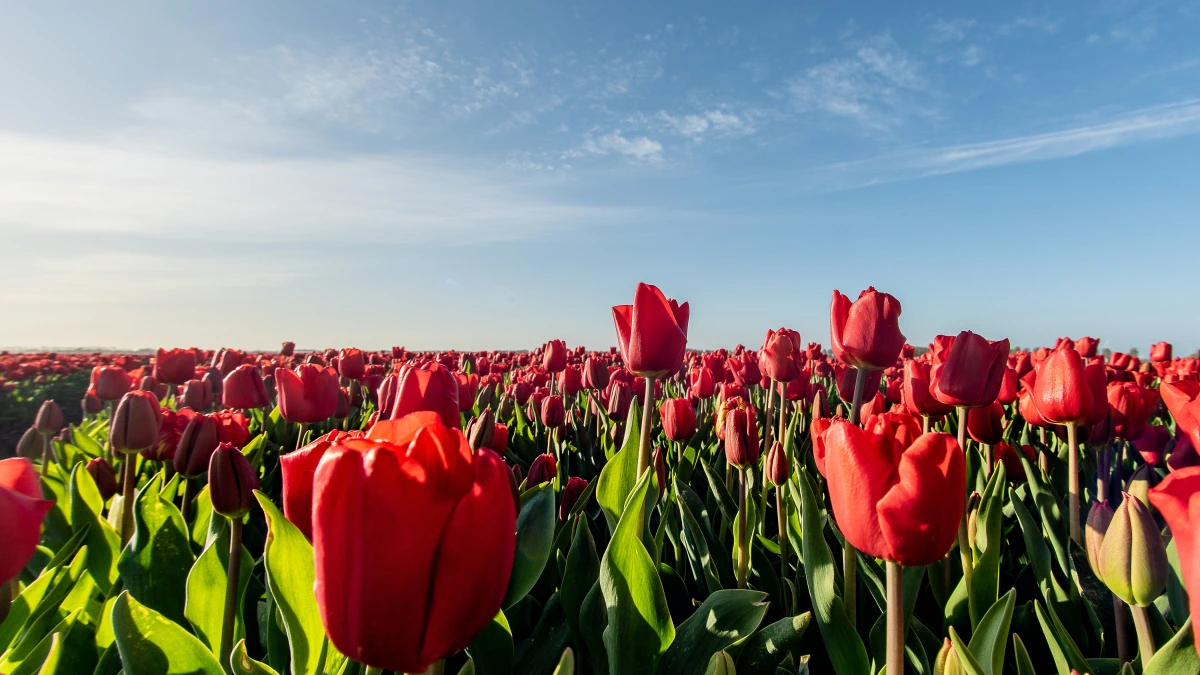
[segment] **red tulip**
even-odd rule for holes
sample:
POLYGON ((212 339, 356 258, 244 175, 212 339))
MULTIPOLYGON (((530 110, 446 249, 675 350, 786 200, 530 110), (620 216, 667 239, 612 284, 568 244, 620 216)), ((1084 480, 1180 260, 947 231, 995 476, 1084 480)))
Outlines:
POLYGON ((527 486, 532 487, 545 482, 550 482, 554 480, 557 475, 557 462, 553 454, 544 453, 537 456, 530 465, 527 475, 527 486))
POLYGON ((291 522, 311 541, 312 535, 313 480, 320 460, 328 450, 344 440, 364 437, 364 432, 348 432, 334 430, 314 440, 300 449, 280 456, 279 460, 283 481, 283 507, 285 517, 291 522))
POLYGON ((133 383, 126 371, 118 367, 112 366, 98 366, 92 370, 89 392, 102 401, 111 401, 119 399, 132 388, 133 383))
POLYGON ((1090 337, 1082 337, 1074 342, 1074 348, 1084 359, 1089 359, 1097 355, 1098 340, 1090 337))
POLYGON ((109 440, 113 449, 119 452, 128 453, 140 452, 157 444, 161 422, 161 410, 157 399, 152 393, 140 390, 134 390, 124 395, 117 407, 110 428, 109 440))
POLYGON ((193 379, 186 382, 180 386, 180 390, 178 394, 178 398, 181 405, 196 410, 206 410, 211 407, 213 400, 213 394, 210 385, 202 380, 193 379))
POLYGON ((626 419, 633 397, 632 389, 629 384, 619 380, 611 380, 606 392, 607 398, 606 410, 610 418, 622 422, 626 419))
POLYGON ((660 407, 660 415, 665 435, 671 441, 687 443, 697 430, 697 421, 695 412, 690 402, 683 398, 672 398, 663 401, 660 407))
POLYGON ((885 413, 888 407, 886 399, 883 393, 879 390, 875 390, 874 395, 868 399, 864 401, 859 411, 860 418, 864 419, 872 415, 877 415, 885 413))
POLYGON ((0 460, 0 529, 4 534, 4 545, 0 547, 0 580, 0 584, 16 577, 35 553, 45 515, 54 506, 54 501, 43 499, 37 471, 28 459, 18 457, 0 460))
POLYGON ((688 395, 695 399, 706 399, 711 397, 715 393, 716 383, 716 379, 713 372, 708 368, 703 367, 692 370, 689 374, 689 379, 690 385, 688 391, 688 395))
POLYGON ((1171 439, 1170 431, 1164 427, 1156 425, 1151 425, 1145 427, 1140 435, 1130 440, 1145 462, 1152 467, 1161 465, 1167 445, 1171 439))
POLYGON ((257 474, 247 459, 238 448, 228 443, 221 443, 212 454, 208 468, 208 480, 211 504, 214 512, 227 518, 238 519, 247 514, 255 501, 253 493, 259 486, 257 474))
POLYGON ((512 498, 509 474, 504 462, 489 449, 472 452, 465 436, 457 428, 444 426, 436 412, 422 411, 400 419, 380 422, 370 429, 369 439, 344 440, 324 455, 314 478, 313 539, 316 576, 314 590, 327 635, 340 652, 364 664, 402 672, 424 672, 431 664, 464 648, 493 620, 506 593, 515 549, 516 506, 512 498))
POLYGON ((426 410, 438 413, 446 426, 456 428, 461 426, 458 398, 458 384, 453 374, 445 367, 438 363, 419 366, 406 366, 401 372, 394 406, 391 411, 390 419, 400 419, 416 411, 426 410))
POLYGON ((46 400, 40 407, 35 419, 34 426, 39 434, 46 436, 52 436, 57 433, 63 428, 64 422, 64 417, 60 408, 54 400, 46 400))
POLYGON ((1151 361, 1157 363, 1172 361, 1172 353, 1173 349, 1171 344, 1166 342, 1159 342, 1152 345, 1151 350, 1151 361))
POLYGON ((492 450, 502 455, 504 454, 507 448, 509 433, 507 425, 502 423, 496 423, 491 443, 489 446, 492 450))
POLYGON ((81 401, 81 406, 84 416, 89 416, 97 414, 103 409, 103 401, 96 396, 91 391, 87 391, 81 401))
POLYGON ((983 407, 996 400, 1002 383, 1009 350, 1009 340, 989 341, 970 331, 963 331, 957 337, 937 336, 934 345, 931 392, 936 399, 944 404, 959 407, 983 407))
POLYGON ((934 417, 939 417, 947 414, 954 410, 953 406, 946 405, 934 398, 930 392, 931 376, 930 378, 931 365, 927 362, 910 359, 904 363, 903 396, 903 401, 909 412, 913 414, 934 417))
POLYGON ((1108 407, 1103 366, 1095 365, 1084 366, 1082 357, 1073 349, 1057 349, 1037 368, 1033 399, 1041 418, 1055 424, 1091 424, 1102 420, 1108 407))
POLYGON ((212 415, 218 426, 218 438, 221 443, 231 444, 240 450, 245 446, 249 439, 249 421, 242 412, 235 410, 223 410, 212 415))
POLYGON ((758 357, 756 353, 748 351, 740 357, 728 359, 725 367, 735 383, 744 386, 752 385, 759 382, 762 377, 762 373, 758 364, 758 357))
POLYGON ((981 444, 994 445, 1002 441, 1004 428, 1004 410, 998 400, 988 406, 981 408, 973 408, 968 411, 967 420, 968 433, 972 439, 981 444))
POLYGON ((295 343, 291 341, 283 341, 279 354, 282 356, 293 356, 295 349, 295 343))
MULTIPOLYGON (((834 376, 838 397, 848 404, 853 401, 853 394, 857 376, 857 369, 852 366, 845 366, 839 362, 834 364, 834 376)), ((883 375, 883 370, 869 370, 866 375, 864 389, 863 401, 868 401, 874 396, 874 392, 878 391, 883 375)))
POLYGON ((343 377, 349 380, 361 380, 366 374, 366 356, 361 350, 354 348, 340 349, 337 360, 337 369, 339 374, 343 377))
POLYGON ((580 370, 578 366, 571 365, 567 367, 559 373, 557 381, 559 391, 563 396, 570 397, 576 396, 583 388, 582 378, 580 370))
POLYGON ((1031 446, 1027 445, 1015 447, 1007 443, 1000 442, 993 445, 994 460, 998 463, 1003 463, 1007 479, 1013 483, 1021 483, 1026 481, 1027 477, 1022 464, 1017 454, 1018 450, 1024 454, 1031 463, 1036 461, 1036 450, 1031 446))
POLYGON ((222 385, 222 404, 227 407, 248 409, 253 408, 262 408, 268 406, 271 401, 259 370, 256 366, 247 364, 239 366, 226 375, 222 385))
POLYGON ((607 387, 609 379, 609 372, 607 366, 599 359, 595 357, 590 357, 585 361, 582 375, 583 387, 587 389, 596 390, 602 390, 607 387))
POLYGON ((275 374, 277 384, 279 404, 281 416, 289 422, 304 424, 322 422, 330 418, 336 410, 338 401, 339 383, 337 373, 331 368, 327 368, 312 364, 302 364, 294 370, 278 369, 275 374))
POLYGON ((114 470, 111 464, 104 457, 97 457, 87 462, 86 469, 94 480, 103 502, 105 502, 119 491, 114 470))
POLYGON ((744 469, 757 462, 760 455, 759 440, 757 424, 757 414, 754 408, 741 399, 732 399, 724 403, 721 410, 724 446, 727 460, 731 465, 744 469))
POLYGON ((188 349, 177 349, 166 350, 159 348, 156 353, 153 374, 157 381, 168 384, 181 385, 194 378, 197 361, 195 351, 188 349))
POLYGON ((559 506, 559 520, 565 522, 568 516, 577 503, 579 498, 588 486, 588 481, 579 477, 571 476, 563 488, 559 506))
POLYGON ((562 397, 557 395, 551 395, 543 399, 540 406, 540 418, 543 425, 550 429, 556 429, 562 426, 565 422, 565 410, 562 397))
POLYGON ((824 440, 824 436, 833 422, 833 418, 825 417, 815 417, 809 425, 809 432, 813 450, 814 461, 818 470, 823 476, 827 476, 826 469, 826 446, 824 440))
MULTIPOLYGON (((1162 400, 1174 419, 1178 428, 1189 436, 1194 447, 1200 449, 1200 382, 1192 381, 1178 381, 1163 384, 1160 389, 1162 400)), ((1200 591, 1195 595, 1200 596, 1200 591)))
POLYGON ((557 373, 562 371, 566 368, 567 362, 567 350, 564 340, 550 340, 544 347, 543 353, 542 366, 545 370, 551 373, 557 373))
POLYGON ((907 566, 930 565, 944 556, 955 540, 964 504, 965 470, 962 452, 952 435, 930 432, 920 436, 906 449, 896 440, 885 435, 876 435, 841 420, 836 420, 824 436, 827 448, 826 462, 830 499, 835 517, 848 541, 863 552, 907 566))
POLYGON ((876 291, 873 287, 868 287, 853 304, 848 297, 834 290, 830 313, 831 339, 834 356, 841 362, 847 365, 870 370, 883 370, 895 364, 905 343, 905 336, 900 332, 898 322, 902 310, 898 300, 889 294, 876 291))
POLYGON ((628 369, 642 376, 660 378, 675 372, 681 365, 686 347, 689 316, 689 306, 686 301, 681 305, 674 300, 668 298, 655 286, 639 283, 636 288, 633 305, 619 305, 612 308, 615 327, 622 357, 628 369))
POLYGON ((777 487, 784 485, 787 481, 790 474, 790 463, 782 444, 776 440, 768 452, 765 464, 764 471, 766 479, 773 485, 777 487))
POLYGON ((189 408, 183 408, 178 411, 173 411, 164 407, 161 411, 159 434, 156 444, 150 448, 140 453, 145 459, 153 461, 172 461, 182 434, 189 422, 197 414, 189 408))
POLYGON ((1135 438, 1142 434, 1149 419, 1157 408, 1160 396, 1158 390, 1140 387, 1134 383, 1124 382, 1107 384, 1107 400, 1112 414, 1115 435, 1127 440, 1135 438))
POLYGON ((458 387, 457 393, 459 406, 459 412, 464 413, 470 412, 474 409, 475 401, 479 390, 480 382, 479 376, 475 374, 455 373, 455 377, 458 387))
POLYGON ((1013 403, 1017 399, 1019 390, 1019 379, 1016 369, 1012 368, 1006 367, 1003 374, 1002 384, 997 395, 997 401, 1003 405, 1008 405, 1013 403))
POLYGON ((174 470, 185 477, 192 478, 202 475, 207 469, 212 454, 220 442, 220 434, 219 423, 214 417, 202 414, 196 414, 189 419, 180 437, 172 459, 174 470))
POLYGON ((758 354, 758 368, 764 376, 779 382, 790 382, 800 378, 802 362, 806 355, 801 347, 800 334, 792 329, 781 328, 777 331, 768 330, 761 349, 758 354))
MULTIPOLYGON (((1191 589, 1200 588, 1200 467, 1190 467, 1172 473, 1156 487, 1149 491, 1149 501, 1165 519, 1171 531, 1178 553, 1184 585, 1191 589)), ((1190 592, 1190 612, 1192 617, 1200 617, 1200 592, 1190 592)), ((1200 624, 1193 622, 1194 640, 1200 645, 1200 624)))

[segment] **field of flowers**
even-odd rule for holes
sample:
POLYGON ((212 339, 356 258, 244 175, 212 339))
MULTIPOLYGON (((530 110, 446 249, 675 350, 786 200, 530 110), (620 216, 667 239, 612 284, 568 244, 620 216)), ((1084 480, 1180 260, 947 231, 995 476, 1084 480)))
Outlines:
POLYGON ((1124 353, 1097 354, 1097 340, 1085 337, 1026 352, 966 330, 918 350, 905 341, 899 300, 870 288, 854 299, 833 291, 827 349, 786 327, 768 331, 760 349, 687 350, 689 306, 640 283, 630 304, 612 307, 617 347, 593 352, 554 339, 529 352, 298 351, 288 342, 276 353, 160 348, 156 354, 0 354, 0 432, 9 427, 0 462, 0 674, 455 674, 736 674, 1197 675, 1199 630, 1189 618, 1200 602, 1200 533, 1200 360, 1156 343, 1147 361, 1124 353))

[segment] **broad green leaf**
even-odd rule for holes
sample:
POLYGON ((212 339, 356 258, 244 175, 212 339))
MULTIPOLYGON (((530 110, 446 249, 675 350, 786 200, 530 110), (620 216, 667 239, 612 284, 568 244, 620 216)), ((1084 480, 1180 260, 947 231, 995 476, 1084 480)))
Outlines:
MULTIPOLYGON (((221 654, 220 643, 223 625, 231 529, 226 518, 220 518, 224 523, 219 536, 212 540, 191 568, 186 580, 186 604, 184 613, 195 633, 214 654, 221 654)), ((239 598, 243 598, 253 573, 254 562, 252 557, 243 545, 241 549, 241 561, 239 569, 239 598)), ((245 636, 245 625, 242 612, 235 613, 234 644, 245 636)), ((238 609, 243 606, 239 600, 238 609)))
POLYGON ((501 610, 487 627, 473 640, 466 650, 474 665, 474 672, 478 675, 507 675, 512 672, 514 646, 510 626, 504 614, 501 610))
POLYGON ((557 593, 550 596, 537 622, 529 636, 516 645, 513 656, 512 673, 550 673, 556 665, 562 652, 569 644, 570 635, 563 614, 561 602, 557 593))
POLYGON ((1173 536, 1166 549, 1169 566, 1167 580, 1166 595, 1168 599, 1171 617, 1174 624, 1179 625, 1186 621, 1190 614, 1187 590, 1183 582, 1182 570, 1176 545, 1176 540, 1173 536))
POLYGON ((195 548, 201 550, 207 546, 209 535, 212 512, 212 506, 208 486, 206 485, 192 498, 191 511, 192 522, 190 528, 190 537, 195 548))
POLYGON ((984 612, 998 601, 1002 541, 1001 536, 1002 513, 1006 498, 1007 483, 1004 463, 998 462, 983 493, 976 521, 977 527, 975 539, 971 544, 974 561, 974 572, 968 598, 968 604, 972 627, 977 626, 984 612))
POLYGON ((1043 474, 1031 463, 1025 453, 1019 452, 1015 454, 1021 462, 1027 478, 1026 482, 1042 520, 1042 524, 1061 570, 1065 574, 1069 574, 1072 568, 1070 563, 1068 538, 1066 533, 1067 527, 1060 505, 1050 489, 1044 482, 1043 474))
MULTIPOLYGON (((702 529, 699 523, 689 507, 687 498, 681 498, 676 500, 682 525, 680 533, 683 546, 687 554, 695 577, 704 580, 704 586, 708 593, 714 593, 722 588, 720 578, 702 529)), ((680 494, 682 486, 676 483, 675 488, 676 494, 680 494)))
POLYGON ((55 644, 64 638, 78 618, 80 611, 76 610, 58 621, 49 631, 25 634, 19 642, 0 659, 0 671, 12 675, 35 675, 51 654, 55 644))
POLYGON ((798 616, 788 617, 767 626, 752 635, 744 644, 737 658, 737 671, 742 675, 773 675, 780 662, 784 659, 788 652, 798 645, 812 619, 812 614, 807 612, 798 616))
POLYGON ((279 675, 276 671, 265 664, 255 660, 250 657, 246 650, 244 639, 238 641, 233 648, 230 658, 233 675, 279 675))
POLYGON ((969 643, 969 650, 979 661, 986 675, 1002 675, 1005 653, 1011 622, 1016 600, 1016 589, 1010 589, 1005 595, 991 606, 979 621, 969 643))
POLYGON ((736 503, 728 491, 724 481, 709 464, 702 458, 700 462, 707 479, 711 493, 717 498, 718 508, 726 522, 732 524, 736 523, 738 510, 736 503))
POLYGON ((70 616, 64 622, 65 629, 58 629, 52 634, 54 638, 49 655, 38 671, 38 675, 73 675, 77 673, 91 673, 96 669, 99 653, 95 641, 95 631, 93 625, 85 620, 85 615, 80 612, 70 616))
POLYGON ((967 645, 963 643, 954 627, 950 627, 949 632, 951 640, 962 670, 965 675, 985 675, 985 671, 967 645))
POLYGON ((1060 675, 1068 675, 1072 669, 1078 670, 1081 675, 1092 671, 1076 645, 1054 613, 1052 606, 1043 606, 1041 602, 1035 602, 1035 613, 1053 657, 1057 668, 1060 675))
POLYGON ((199 640, 157 612, 140 604, 125 590, 118 597, 113 606, 112 616, 113 628, 125 675, 225 675, 217 659, 199 640))
POLYGON ((719 590, 708 597, 692 615, 677 628, 675 638, 662 660, 658 672, 664 675, 688 675, 704 668, 713 655, 755 632, 767 612, 766 593, 750 590, 719 590))
POLYGON ((608 625, 603 634, 611 675, 637 675, 655 672, 659 660, 675 638, 675 631, 658 571, 641 538, 647 494, 653 472, 646 472, 634 488, 601 563, 599 583, 607 609, 608 625))
POLYGON ((1012 636, 1014 647, 1014 654, 1018 675, 1037 675, 1027 651, 1019 635, 1014 633, 1012 636))
POLYGON ((639 416, 636 399, 631 404, 626 423, 626 433, 623 446, 604 466, 597 481, 596 498, 605 516, 610 532, 614 532, 630 493, 637 482, 637 469, 640 439, 637 431, 639 416))
POLYGON ((90 474, 82 464, 77 464, 72 471, 70 479, 70 509, 72 526, 77 532, 87 528, 85 543, 89 549, 89 572, 96 582, 102 593, 108 593, 117 577, 116 561, 120 550, 120 539, 116 532, 92 505, 100 502, 99 492, 90 474))
POLYGON ((582 604, 599 577, 600 560, 586 518, 579 517, 574 520, 575 533, 566 561, 562 584, 559 594, 573 644, 578 646, 585 644, 580 627, 582 604))
POLYGON ((1160 647, 1143 670, 1143 675, 1194 675, 1200 672, 1200 656, 1194 638, 1194 634, 1191 618, 1181 626, 1172 639, 1160 647))
POLYGON ((547 485, 523 502, 517 521, 516 546, 512 570, 505 599, 502 606, 507 608, 526 596, 537 582, 549 558, 553 543, 556 517, 554 491, 547 485))
POLYGON ((61 623, 68 613, 62 606, 65 600, 83 577, 87 575, 86 568, 88 561, 88 549, 85 545, 78 551, 69 566, 57 566, 53 568, 53 576, 47 591, 29 613, 23 624, 17 627, 18 632, 13 636, 12 642, 0 661, 0 672, 10 672, 13 665, 24 661, 38 648, 45 647, 39 658, 44 658, 49 649, 49 643, 42 645, 44 639, 59 628, 61 623))
POLYGON ((129 543, 123 550, 117 566, 125 589, 140 603, 158 612, 176 623, 184 623, 185 588, 188 571, 194 562, 186 525, 177 507, 159 494, 160 473, 141 489, 134 504, 134 533, 129 543))
POLYGON ((839 675, 855 675, 870 672, 868 655, 860 637, 848 620, 842 599, 837 592, 835 567, 831 551, 823 535, 823 523, 804 468, 789 483, 792 499, 802 515, 802 557, 806 579, 815 617, 835 672, 839 675))
POLYGON ((263 558, 268 588, 279 610, 289 642, 293 675, 314 675, 322 671, 326 649, 326 636, 313 590, 315 576, 313 548, 302 533, 283 515, 268 497, 259 491, 254 492, 265 515, 268 529, 263 558))
POLYGON ((580 629, 583 634, 583 643, 586 650, 586 655, 594 673, 609 673, 607 654, 604 642, 603 635, 607 628, 607 612, 599 580, 585 598, 580 611, 580 629))

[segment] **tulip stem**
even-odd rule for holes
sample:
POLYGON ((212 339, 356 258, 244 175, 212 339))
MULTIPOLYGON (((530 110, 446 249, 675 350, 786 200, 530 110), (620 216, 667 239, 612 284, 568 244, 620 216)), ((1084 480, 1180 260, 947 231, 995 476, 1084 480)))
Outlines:
POLYGON ((922 415, 922 433, 928 433, 930 429, 930 419, 929 415, 922 415))
POLYGON ((48 466, 50 461, 51 451, 51 444, 50 437, 45 435, 41 435, 42 443, 42 460, 41 473, 44 478, 47 474, 48 466))
POLYGON ((766 413, 766 422, 764 430, 762 456, 766 456, 772 444, 772 437, 773 427, 772 422, 774 418, 774 386, 769 386, 766 390, 766 399, 765 403, 766 413))
POLYGON ((227 578, 222 631, 220 646, 220 661, 223 665, 229 662, 229 657, 233 647, 235 620, 238 613, 238 605, 240 581, 240 572, 242 545, 242 524, 241 517, 229 519, 230 527, 230 547, 227 568, 227 578))
MULTIPOLYGON (((857 551, 848 539, 844 539, 843 546, 843 568, 844 582, 843 597, 846 613, 850 624, 853 628, 856 622, 857 570, 857 551)), ((859 412, 864 394, 867 375, 867 370, 860 367, 856 369, 855 385, 849 418, 850 424, 859 425, 859 412)))
POLYGON ((299 432, 297 438, 296 444, 294 447, 294 451, 300 449, 303 445, 303 439, 308 426, 308 423, 299 423, 299 432))
MULTIPOLYGON (((786 447, 786 416, 787 412, 786 383, 779 382, 779 415, 777 439, 780 443, 786 447)), ((764 458, 766 453, 764 451, 764 458)))
MULTIPOLYGON (((786 581, 789 569, 787 560, 788 556, 788 545, 787 514, 783 494, 783 486, 777 486, 775 491, 777 515, 777 524, 779 532, 780 562, 780 579, 786 581)), ((786 583, 782 583, 780 592, 785 596, 781 599, 784 609, 789 605, 786 590, 786 583)))
POLYGON ((1144 668, 1155 654, 1156 648, 1150 624, 1149 616, 1146 608, 1135 605, 1129 605, 1136 631, 1141 659, 1144 668))
POLYGON ((849 420, 851 424, 858 425, 860 420, 859 411, 864 396, 867 373, 866 369, 860 367, 856 369, 856 376, 852 404, 849 413, 849 420))
POLYGON ((639 479, 645 471, 650 468, 652 438, 651 437, 654 407, 655 377, 646 377, 646 386, 645 405, 642 411, 642 419, 637 470, 637 475, 639 479))
POLYGON ((181 509, 181 514, 185 523, 189 521, 191 516, 192 504, 194 497, 194 489, 192 480, 186 476, 182 478, 184 485, 184 491, 181 509))
MULTIPOLYGON (((968 511, 964 507, 959 526, 957 540, 962 566, 964 582, 967 593, 968 601, 972 597, 970 591, 973 575, 973 559, 971 547, 968 537, 968 511)), ((958 407, 958 421, 957 438, 961 451, 966 455, 967 422, 968 408, 964 407, 958 407)), ((975 612, 970 612, 972 618, 976 616, 975 612)), ((964 495, 964 500, 968 499, 970 495, 964 495)))
POLYGON ((747 587, 748 549, 748 538, 746 512, 747 496, 747 471, 739 470, 740 476, 737 551, 736 561, 737 565, 737 576, 738 588, 743 589, 747 587))
POLYGON ((1077 429, 1075 423, 1067 423, 1066 427, 1068 439, 1068 485, 1070 537, 1077 544, 1082 546, 1082 539, 1080 525, 1080 503, 1079 494, 1080 484, 1078 470, 1077 429))
POLYGON ((905 635, 903 589, 902 571, 900 565, 889 559, 886 563, 886 595, 887 599, 886 640, 886 670, 889 675, 902 675, 904 671, 904 641, 905 635))
POLYGON ((1116 639, 1118 659, 1123 663, 1131 662, 1133 658, 1129 641, 1127 621, 1129 613, 1127 605, 1117 596, 1113 593, 1112 598, 1116 639))
POLYGON ((121 522, 122 523, 121 534, 122 548, 128 543, 132 535, 134 519, 133 514, 133 505, 136 488, 136 463, 137 453, 132 453, 125 456, 121 522))

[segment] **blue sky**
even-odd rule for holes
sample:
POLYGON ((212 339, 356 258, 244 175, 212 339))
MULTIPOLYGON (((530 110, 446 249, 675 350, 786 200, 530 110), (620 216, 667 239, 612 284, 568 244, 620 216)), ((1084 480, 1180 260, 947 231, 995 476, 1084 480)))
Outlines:
POLYGON ((902 327, 914 344, 967 328, 1026 347, 1090 333, 1118 351, 1168 339, 1182 351, 1200 348, 1197 266, 1200 232, 1200 2, 988 3, 473 2, 444 0, 401 3, 79 3, 8 2, 0 10, 0 295, 0 346, 273 346, 287 338, 306 346, 525 348, 555 337, 596 348, 614 343, 609 305, 629 301, 636 281, 651 282, 692 305, 691 344, 703 348, 760 343, 766 328, 785 325, 827 345, 829 293, 877 286, 902 300, 902 327))

